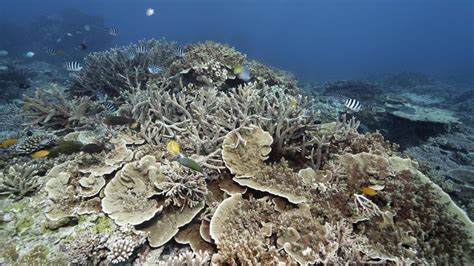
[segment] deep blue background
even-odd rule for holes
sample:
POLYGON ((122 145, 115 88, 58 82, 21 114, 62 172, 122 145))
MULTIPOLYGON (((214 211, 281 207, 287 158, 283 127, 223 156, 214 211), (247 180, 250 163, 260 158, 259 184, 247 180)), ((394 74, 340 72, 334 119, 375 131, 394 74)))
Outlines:
POLYGON ((143 38, 162 37, 182 43, 210 40, 227 43, 246 54, 251 58, 295 73, 301 78, 310 80, 345 79, 363 77, 369 74, 407 70, 442 76, 454 75, 474 76, 474 0, 279 0, 246 0, 242 1, 228 0, 0 0, 0 18, 24 24, 41 15, 48 15, 66 8, 77 8, 85 12, 104 17, 106 24, 120 29, 121 35, 114 41, 116 45, 126 44, 143 38), (145 11, 150 6, 157 12, 151 17, 145 16, 145 11))

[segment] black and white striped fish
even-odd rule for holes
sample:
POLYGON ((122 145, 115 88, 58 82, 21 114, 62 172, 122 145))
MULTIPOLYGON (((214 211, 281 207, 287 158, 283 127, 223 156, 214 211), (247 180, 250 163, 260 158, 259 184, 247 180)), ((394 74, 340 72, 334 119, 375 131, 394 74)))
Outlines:
POLYGON ((69 71, 80 71, 82 68, 81 64, 75 61, 71 61, 73 62, 67 62, 66 65, 66 69, 69 71))
POLYGON ((181 47, 177 47, 174 52, 175 56, 181 58, 185 57, 185 52, 183 48, 181 47))
POLYGON ((154 64, 148 66, 148 70, 150 74, 157 74, 161 73, 162 69, 157 65, 152 65, 154 64))
POLYGON ((136 52, 139 53, 146 53, 148 52, 148 48, 145 46, 141 45, 137 47, 136 48, 136 52))
POLYGON ((354 99, 346 99, 344 103, 345 106, 349 109, 356 112, 360 111, 362 107, 361 103, 358 100, 354 99))
POLYGON ((54 48, 50 47, 46 49, 46 53, 50 55, 53 55, 54 56, 58 54, 58 51, 54 48))
POLYGON ((108 27, 108 33, 113 36, 117 36, 119 35, 119 31, 118 29, 114 27, 110 27, 109 29, 108 27))

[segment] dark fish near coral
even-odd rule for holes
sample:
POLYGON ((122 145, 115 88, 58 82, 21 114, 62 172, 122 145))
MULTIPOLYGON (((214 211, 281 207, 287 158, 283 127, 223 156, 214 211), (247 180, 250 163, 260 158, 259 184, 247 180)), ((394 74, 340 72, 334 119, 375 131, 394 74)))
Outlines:
POLYGON ((50 47, 46 49, 46 53, 50 55, 56 56, 57 54, 57 50, 54 48, 50 47))
POLYGON ((80 50, 86 50, 88 47, 85 41, 83 41, 79 46, 80 50))
POLYGON ((84 152, 89 153, 99 153, 103 151, 104 150, 104 146, 101 144, 91 143, 83 146, 81 150, 84 152))
POLYGON ((80 71, 82 68, 81 64, 75 61, 71 61, 73 62, 67 62, 66 65, 66 69, 69 71, 75 71, 73 72, 80 71))
POLYGON ((118 36, 119 34, 119 30, 117 28, 113 27, 109 28, 108 29, 108 33, 113 36, 118 36))
POLYGON ((56 157, 60 154, 64 154, 68 155, 79 152, 82 149, 83 145, 81 142, 77 141, 64 141, 49 151, 48 157, 56 157))
POLYGON ((115 126, 128 125, 133 126, 136 122, 134 119, 122 116, 117 116, 107 115, 104 120, 103 123, 109 126, 115 126))
POLYGON ((361 110, 362 106, 360 102, 354 99, 346 99, 344 103, 345 106, 349 109, 356 112, 361 110))

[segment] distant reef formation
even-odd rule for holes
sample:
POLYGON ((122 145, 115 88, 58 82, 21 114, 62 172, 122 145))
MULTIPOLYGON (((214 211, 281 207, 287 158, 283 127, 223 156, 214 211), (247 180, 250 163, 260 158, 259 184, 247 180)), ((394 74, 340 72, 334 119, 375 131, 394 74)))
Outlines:
MULTIPOLYGON (((53 84, 38 89, 34 95, 25 96, 11 117, 21 117, 28 128, 2 140, 0 184, 0 236, 3 240, 0 261, 5 264, 53 264, 145 263, 161 265, 214 265, 336 264, 351 263, 471 265, 473 257, 474 224, 443 190, 419 170, 418 163, 398 152, 398 145, 388 141, 378 132, 359 134, 360 123, 355 117, 343 115, 331 121, 319 111, 321 104, 304 94, 292 75, 251 60, 231 47, 213 42, 179 46, 175 42, 161 40, 144 40, 134 44, 88 55, 81 70, 73 74, 67 86, 53 84), (250 77, 243 78, 237 71, 244 66, 250 71, 250 77)), ((431 112, 401 102, 390 114, 404 120, 413 121, 431 112)), ((377 92, 379 87, 358 82, 362 92, 367 87, 377 92)), ((428 123, 451 123, 456 121, 434 121, 428 123)), ((343 83, 334 86, 343 92, 343 83)), ((450 173, 460 178, 466 173, 450 173)))

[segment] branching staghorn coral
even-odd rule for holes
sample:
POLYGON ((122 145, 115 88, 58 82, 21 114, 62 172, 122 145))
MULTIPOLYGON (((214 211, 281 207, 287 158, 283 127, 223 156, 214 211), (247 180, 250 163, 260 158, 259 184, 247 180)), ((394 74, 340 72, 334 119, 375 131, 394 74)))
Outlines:
POLYGON ((159 195, 164 195, 166 198, 165 203, 174 205, 181 208, 182 207, 188 206, 192 208, 204 200, 204 196, 207 192, 206 184, 202 175, 194 173, 189 169, 185 169, 176 162, 170 162, 161 165, 160 172, 165 175, 165 180, 155 184, 159 191, 159 195))
POLYGON ((19 200, 26 196, 26 195, 36 191, 41 185, 38 181, 37 171, 35 165, 14 165, 9 168, 7 173, 0 173, 0 195, 4 195, 13 196, 15 200, 19 200))
POLYGON ((112 96, 118 96, 123 91, 133 88, 143 88, 146 82, 151 77, 148 69, 149 65, 157 65, 163 68, 167 67, 175 57, 174 52, 177 44, 161 40, 142 40, 136 45, 131 45, 112 49, 102 52, 91 53, 85 59, 85 63, 82 70, 75 74, 73 77, 70 91, 76 95, 96 95, 100 92, 112 96), (140 47, 144 48, 143 51, 138 51, 140 47))
POLYGON ((48 127, 56 129, 61 128, 75 127, 81 122, 91 104, 90 97, 80 97, 69 100, 67 99, 67 95, 59 90, 58 86, 53 84, 51 89, 47 90, 37 89, 34 97, 25 96, 23 100, 24 104, 23 115, 28 121, 25 125, 36 125, 44 127, 48 127))

